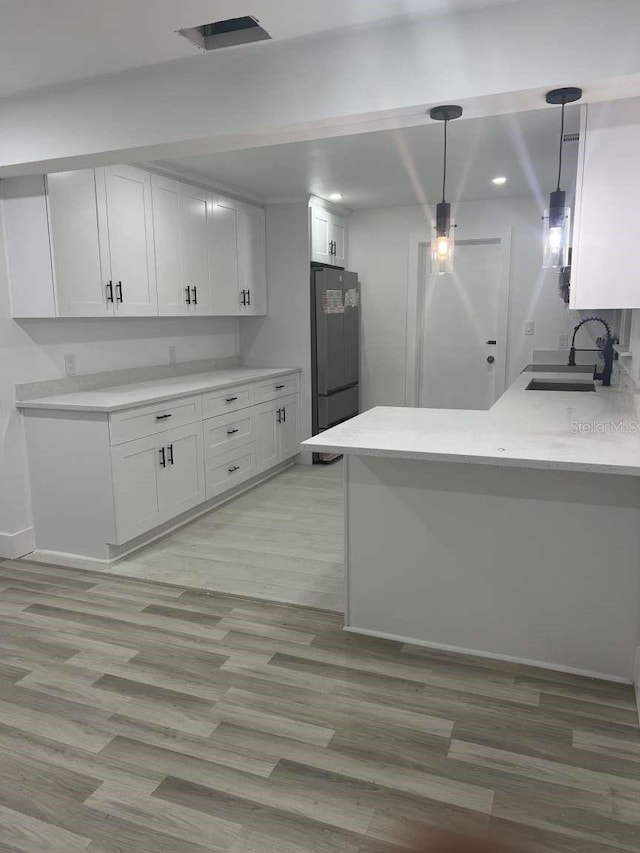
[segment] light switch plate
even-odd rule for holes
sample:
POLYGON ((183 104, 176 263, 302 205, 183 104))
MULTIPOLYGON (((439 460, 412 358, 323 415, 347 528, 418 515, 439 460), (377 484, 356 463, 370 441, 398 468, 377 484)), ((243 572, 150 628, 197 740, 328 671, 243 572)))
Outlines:
POLYGON ((529 322, 525 323, 524 332, 525 335, 534 335, 535 331, 535 324, 534 320, 529 322))

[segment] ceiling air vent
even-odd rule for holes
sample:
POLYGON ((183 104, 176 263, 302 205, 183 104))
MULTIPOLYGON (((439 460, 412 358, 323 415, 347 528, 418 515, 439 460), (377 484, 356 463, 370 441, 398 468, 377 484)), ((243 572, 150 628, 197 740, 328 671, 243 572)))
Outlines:
POLYGON ((244 16, 206 24, 192 28, 178 29, 178 33, 186 38, 198 47, 207 51, 259 41, 271 39, 269 33, 261 27, 258 20, 252 16, 244 16))

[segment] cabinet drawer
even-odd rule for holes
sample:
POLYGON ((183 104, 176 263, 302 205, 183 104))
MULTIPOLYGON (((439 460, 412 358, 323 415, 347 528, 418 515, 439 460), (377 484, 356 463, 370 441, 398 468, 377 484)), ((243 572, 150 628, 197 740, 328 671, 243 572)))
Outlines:
POLYGON ((231 453, 221 456, 206 460, 205 466, 206 472, 206 497, 210 499, 230 489, 253 476, 256 472, 255 463, 255 444, 251 443, 231 453))
POLYGON ((252 408, 251 408, 204 420, 204 436, 205 458, 216 457, 234 451, 237 447, 245 445, 255 440, 255 422, 252 408))
POLYGON ((202 419, 202 405, 200 395, 166 402, 110 414, 110 445, 117 445, 127 441, 156 434, 170 428, 197 422, 202 419))
POLYGON ((258 382, 255 385, 255 403, 261 403, 269 400, 276 399, 299 392, 300 388, 300 378, 299 373, 292 373, 284 376, 258 382))
POLYGON ((254 403, 254 390, 252 385, 245 385, 220 390, 207 393, 203 397, 203 417, 208 418, 249 407, 254 403))

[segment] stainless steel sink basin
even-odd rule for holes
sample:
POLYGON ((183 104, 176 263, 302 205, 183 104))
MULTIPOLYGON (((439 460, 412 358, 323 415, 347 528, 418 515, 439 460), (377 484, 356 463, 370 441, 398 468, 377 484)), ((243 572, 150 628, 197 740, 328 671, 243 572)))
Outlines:
POLYGON ((592 392, 596 391, 594 382, 588 381, 550 380, 537 379, 533 378, 526 387, 526 390, 539 391, 586 392, 592 392))

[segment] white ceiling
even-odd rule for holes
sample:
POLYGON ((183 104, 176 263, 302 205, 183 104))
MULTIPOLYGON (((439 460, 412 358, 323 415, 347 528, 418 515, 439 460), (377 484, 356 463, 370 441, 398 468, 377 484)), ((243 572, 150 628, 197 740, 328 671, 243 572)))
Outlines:
MULTIPOLYGON (((300 142, 164 161, 161 167, 221 189, 267 203, 300 199, 312 194, 327 198, 331 192, 343 193, 342 204, 353 209, 438 201, 441 194, 442 168, 442 125, 437 122, 416 127, 300 142)), ((558 108, 548 107, 537 111, 456 121, 449 124, 449 172, 446 195, 450 201, 533 195, 541 201, 556 185, 560 113, 558 108), (509 178, 503 187, 495 187, 490 180, 499 174, 509 178)), ((578 143, 567 143, 564 147, 563 187, 571 190, 575 181, 578 143)), ((567 107, 565 132, 577 132, 579 128, 579 106, 567 107)))
MULTIPOLYGON (((520 0, 101 0, 0 0, 0 97, 23 90, 196 55, 198 50, 174 31, 215 21, 249 14, 257 17, 275 40, 290 39, 345 27, 377 22, 397 16, 440 14, 516 2, 520 0)), ((253 49, 247 46, 232 49, 253 49)))

